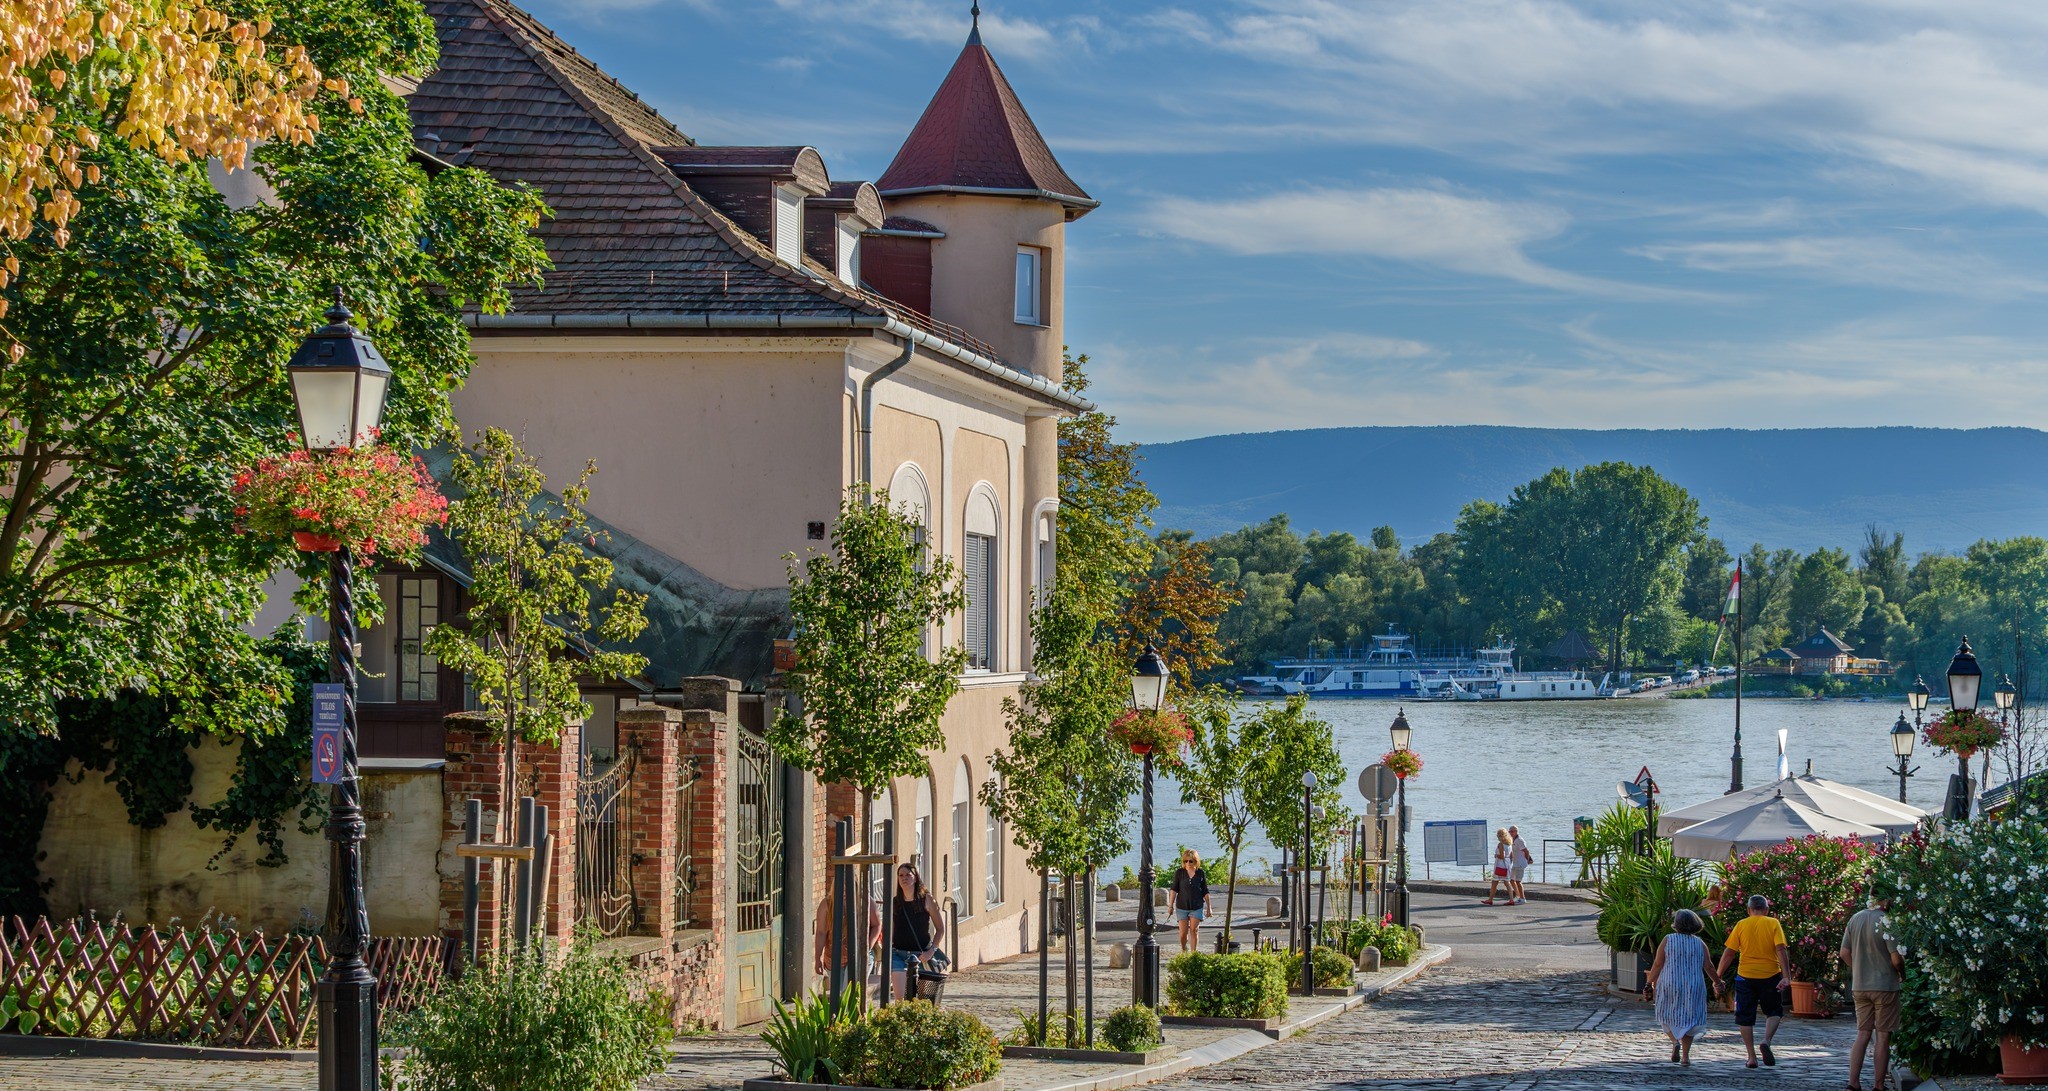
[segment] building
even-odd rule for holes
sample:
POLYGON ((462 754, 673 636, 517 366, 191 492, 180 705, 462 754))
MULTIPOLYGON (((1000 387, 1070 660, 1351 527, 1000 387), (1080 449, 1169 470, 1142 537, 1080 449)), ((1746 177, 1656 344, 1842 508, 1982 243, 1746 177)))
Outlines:
POLYGON ((1892 668, 1886 660, 1860 657, 1850 645, 1824 627, 1817 627, 1812 635, 1798 643, 1766 653, 1759 662, 1763 668, 1781 673, 1804 675, 1841 674, 1882 676, 1891 674, 1892 668))

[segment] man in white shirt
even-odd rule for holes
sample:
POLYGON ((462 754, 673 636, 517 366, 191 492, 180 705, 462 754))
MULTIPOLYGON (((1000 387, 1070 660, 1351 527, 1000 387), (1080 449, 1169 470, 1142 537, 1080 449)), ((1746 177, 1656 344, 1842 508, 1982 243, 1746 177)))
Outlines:
POLYGON ((1526 903, 1525 889, 1523 882, 1527 867, 1534 861, 1528 846, 1521 836, 1518 827, 1512 825, 1507 829, 1512 838, 1509 853, 1509 881, 1510 905, 1526 903))

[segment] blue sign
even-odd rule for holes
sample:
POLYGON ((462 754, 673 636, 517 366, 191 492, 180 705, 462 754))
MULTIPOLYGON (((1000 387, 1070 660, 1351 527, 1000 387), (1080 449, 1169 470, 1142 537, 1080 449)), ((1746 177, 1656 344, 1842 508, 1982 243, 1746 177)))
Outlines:
POLYGON ((312 782, 320 784, 339 784, 344 782, 344 770, 341 756, 344 725, 344 686, 339 683, 313 683, 312 688, 312 751, 311 756, 312 782))

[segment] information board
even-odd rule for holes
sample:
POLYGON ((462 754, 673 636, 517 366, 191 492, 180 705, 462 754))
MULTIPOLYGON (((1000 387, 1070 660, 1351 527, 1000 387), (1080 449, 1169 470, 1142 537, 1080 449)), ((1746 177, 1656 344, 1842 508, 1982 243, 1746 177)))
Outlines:
POLYGON ((312 688, 312 739, 311 762, 312 783, 337 784, 344 782, 344 771, 341 754, 345 692, 341 683, 313 683, 312 688))
POLYGON ((1490 833, 1485 819, 1424 822, 1423 826, 1424 840, 1424 860, 1425 864, 1446 863, 1462 867, 1485 866, 1489 861, 1487 840, 1490 833))

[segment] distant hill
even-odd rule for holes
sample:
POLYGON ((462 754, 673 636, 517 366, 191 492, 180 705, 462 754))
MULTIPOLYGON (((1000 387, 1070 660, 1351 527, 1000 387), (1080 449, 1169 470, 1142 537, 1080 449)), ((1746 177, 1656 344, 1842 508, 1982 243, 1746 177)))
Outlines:
POLYGON ((1462 505, 1475 498, 1504 500, 1512 489, 1551 468, 1614 460, 1649 466, 1692 492, 1715 533, 1737 551, 1755 542, 1807 551, 1824 545, 1855 549, 1870 521, 1905 534, 1909 553, 1958 550, 1981 538, 2048 532, 2048 432, 2019 428, 1961 430, 1895 427, 1765 430, 1579 430, 1477 426, 1343 428, 1228 435, 1143 446, 1142 476, 1161 498, 1158 526, 1193 530, 1203 538, 1286 512, 1298 531, 1349 531, 1363 538, 1376 525, 1391 524, 1407 545, 1451 528, 1462 505))

